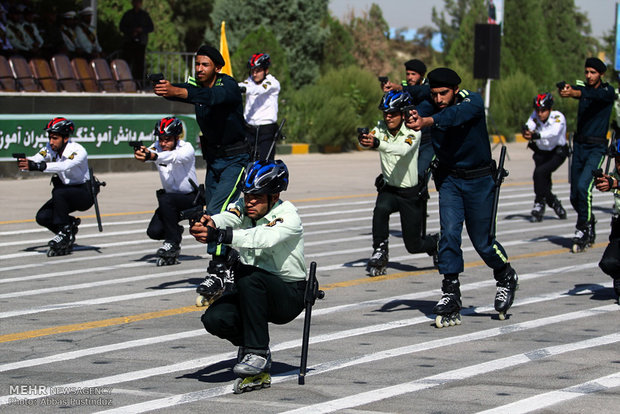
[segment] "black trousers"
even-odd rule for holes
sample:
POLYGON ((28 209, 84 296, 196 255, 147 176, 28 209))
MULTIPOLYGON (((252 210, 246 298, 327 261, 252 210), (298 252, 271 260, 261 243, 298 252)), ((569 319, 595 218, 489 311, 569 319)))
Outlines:
POLYGON ((235 281, 237 292, 223 296, 212 304, 205 312, 201 318, 207 332, 229 341, 234 345, 258 349, 268 349, 269 343, 268 322, 279 324, 285 324, 293 320, 301 313, 304 308, 305 281, 297 282, 285 282, 279 277, 256 267, 244 265, 239 265, 235 275, 235 281))
POLYGON ((564 162, 566 158, 565 153, 559 150, 546 151, 536 150, 532 157, 535 163, 535 167, 533 175, 535 198, 536 202, 541 202, 544 198, 549 204, 555 197, 552 192, 552 173, 558 169, 564 162))
POLYGON ((246 137, 251 146, 250 156, 255 160, 274 160, 275 152, 274 136, 279 126, 275 123, 272 124, 261 125, 256 127, 247 125, 246 128, 246 137))
POLYGON ((603 271, 614 279, 620 279, 620 216, 616 216, 612 218, 611 225, 611 232, 609 238, 609 243, 604 252, 599 264, 599 266, 603 271))
POLYGON ((182 237, 183 228, 178 225, 180 211, 193 207, 193 202, 196 196, 195 192, 185 194, 179 193, 168 193, 163 190, 157 190, 157 197, 159 206, 155 211, 147 229, 147 234, 149 238, 156 240, 162 240, 179 245, 181 241, 182 237))
POLYGON ((72 223, 72 218, 69 214, 75 211, 84 211, 89 209, 94 203, 88 184, 66 185, 62 184, 56 185, 52 191, 52 198, 45 203, 39 210, 36 215, 36 222, 40 225, 47 228, 54 233, 58 233, 63 226, 72 223))
POLYGON ((402 235, 406 248, 409 253, 429 252, 435 250, 435 242, 432 238, 421 235, 421 228, 422 204, 424 201, 416 196, 403 196, 387 190, 380 190, 377 196, 375 207, 373 213, 372 229, 373 245, 373 249, 377 248, 379 244, 389 238, 389 218, 392 213, 399 212, 401 221, 402 235))

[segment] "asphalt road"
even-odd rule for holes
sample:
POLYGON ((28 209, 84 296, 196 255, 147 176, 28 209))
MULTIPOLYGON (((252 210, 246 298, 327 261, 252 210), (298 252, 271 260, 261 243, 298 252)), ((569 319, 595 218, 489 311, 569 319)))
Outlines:
MULTIPOLYGON (((103 174, 100 178, 108 183, 100 195, 105 231, 98 233, 92 210, 83 213, 75 251, 70 256, 46 258, 46 242, 53 236, 32 221, 36 210, 50 197, 49 177, 1 181, 0 247, 0 412, 158 412, 432 413, 527 412, 550 413, 617 412, 620 387, 619 315, 610 280, 597 266, 608 238, 612 196, 595 192, 594 203, 598 223, 596 245, 582 254, 568 252, 576 217, 569 204, 566 165, 556 174, 555 190, 568 212, 568 220, 558 220, 550 210, 542 223, 531 223, 528 218, 533 201, 531 153, 521 144, 508 145, 510 175, 502 188, 498 218, 498 236, 520 277, 520 289, 507 321, 500 321, 492 306, 495 290, 492 271, 485 266, 463 233, 465 271, 461 277, 464 310, 462 326, 435 329, 432 308, 440 296, 440 278, 427 254, 408 255, 400 237, 400 221, 394 216, 391 222, 390 261, 387 275, 369 279, 364 265, 371 252, 370 226, 374 199, 373 181, 379 170, 378 154, 370 152, 328 155, 315 154, 283 156, 291 170, 291 186, 283 197, 297 204, 304 224, 307 262, 318 262, 318 279, 327 296, 314 307, 306 385, 297 385, 303 318, 286 325, 270 327, 273 361, 273 387, 240 395, 232 394, 234 346, 205 332, 200 321, 201 310, 194 306, 195 286, 203 279, 208 261, 205 249, 185 233, 180 265, 155 267, 153 254, 161 243, 149 240, 144 232, 154 208, 159 179, 156 172, 103 174)), ((437 193, 430 193, 428 231, 438 232, 437 193)))

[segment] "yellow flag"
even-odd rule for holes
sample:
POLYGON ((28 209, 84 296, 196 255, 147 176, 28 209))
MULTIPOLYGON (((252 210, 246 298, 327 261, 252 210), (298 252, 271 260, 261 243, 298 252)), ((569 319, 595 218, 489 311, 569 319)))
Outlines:
POLYGON ((220 72, 223 73, 230 75, 228 76, 233 76, 232 67, 231 65, 229 52, 225 32, 225 21, 222 21, 221 26, 220 48, 220 52, 225 62, 225 64, 222 68, 220 72))

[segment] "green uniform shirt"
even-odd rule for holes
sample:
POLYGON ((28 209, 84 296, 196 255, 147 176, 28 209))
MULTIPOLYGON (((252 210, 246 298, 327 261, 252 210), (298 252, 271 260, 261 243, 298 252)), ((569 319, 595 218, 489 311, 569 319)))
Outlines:
POLYGON ((381 120, 371 132, 379 141, 379 145, 377 149, 380 153, 381 168, 385 180, 388 185, 395 187, 406 188, 418 185, 418 150, 421 136, 421 132, 412 130, 406 127, 404 121, 400 129, 394 137, 387 129, 384 121, 381 120))
POLYGON ((304 256, 303 228, 300 218, 294 205, 287 201, 278 201, 274 207, 262 218, 255 222, 244 215, 244 202, 242 197, 235 203, 230 204, 225 212, 212 216, 212 218, 218 228, 233 227, 233 236, 231 246, 239 250, 242 263, 258 267, 281 278, 286 282, 304 281, 306 277, 306 268, 304 256))

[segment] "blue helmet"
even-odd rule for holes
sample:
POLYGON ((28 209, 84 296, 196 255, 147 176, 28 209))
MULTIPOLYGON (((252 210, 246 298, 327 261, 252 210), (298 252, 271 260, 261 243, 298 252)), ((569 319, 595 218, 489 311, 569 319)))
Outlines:
POLYGON ((400 112, 405 107, 413 104, 413 101, 409 93, 405 91, 396 91, 392 90, 386 93, 385 93, 378 107, 381 111, 388 113, 400 112))
POLYGON ((283 161, 279 160, 271 161, 259 160, 254 162, 247 167, 241 191, 247 194, 275 194, 286 190, 288 186, 289 171, 283 161))

